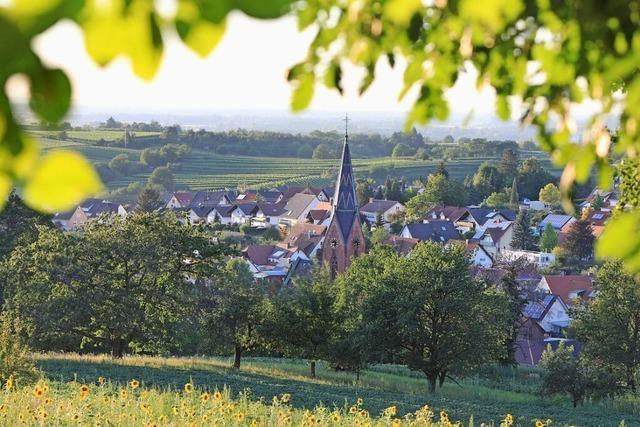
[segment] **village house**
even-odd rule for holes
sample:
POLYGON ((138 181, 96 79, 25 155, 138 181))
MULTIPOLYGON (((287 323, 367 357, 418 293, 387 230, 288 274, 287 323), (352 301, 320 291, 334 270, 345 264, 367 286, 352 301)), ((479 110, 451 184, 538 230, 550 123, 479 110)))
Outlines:
POLYGON ((264 284, 268 286, 267 290, 274 291, 289 281, 293 273, 304 269, 304 265, 308 265, 310 261, 308 257, 301 251, 297 250, 290 250, 274 245, 248 245, 242 252, 243 257, 246 261, 256 281, 264 284))
POLYGON ((549 214, 537 225, 537 230, 541 235, 549 222, 557 233, 562 232, 563 227, 568 226, 577 220, 572 215, 558 214, 549 214))
POLYGON ((569 313, 569 308, 559 296, 552 294, 545 294, 536 296, 528 301, 522 309, 523 320, 530 320, 539 326, 544 333, 544 337, 537 337, 536 331, 529 333, 523 332, 528 336, 535 340, 535 338, 543 339, 547 337, 556 337, 561 336, 561 332, 568 326, 571 319, 569 313))
POLYGON ((326 226, 307 223, 298 223, 291 228, 286 236, 281 243, 277 245, 288 250, 297 250, 301 251, 310 259, 316 258, 321 248, 325 232, 327 228, 326 226))
POLYGON ((396 201, 390 200, 379 200, 370 198, 368 203, 360 208, 360 213, 364 215, 370 224, 375 224, 379 216, 383 223, 390 223, 394 221, 394 218, 405 211, 405 206, 396 201))
POLYGON ((581 209, 587 209, 592 208, 595 201, 598 199, 601 205, 600 210, 605 211, 611 211, 617 206, 619 197, 619 189, 616 185, 613 189, 609 190, 602 190, 595 188, 583 202, 579 205, 581 209))
POLYGON ((460 235, 452 223, 448 221, 437 220, 423 223, 406 224, 402 229, 399 235, 406 238, 412 238, 421 241, 433 241, 444 244, 452 240, 460 240, 460 235))
POLYGON ((395 250, 399 255, 408 255, 415 247, 419 243, 418 239, 411 238, 394 235, 392 233, 382 244, 389 246, 395 250))
POLYGON ((591 276, 579 275, 543 275, 537 285, 537 291, 551 294, 559 296, 567 306, 571 306, 575 301, 579 299, 587 301, 595 297, 595 293, 593 289, 593 279, 591 276))
POLYGON ((252 220, 252 226, 259 228, 265 228, 277 226, 282 218, 287 212, 287 210, 280 203, 264 202, 262 203, 258 203, 258 210, 252 220))
POLYGON ((246 224, 250 225, 252 220, 256 215, 259 210, 258 206, 256 202, 249 202, 235 205, 235 209, 231 211, 231 223, 241 225, 246 224))
POLYGON ((204 207, 191 207, 188 211, 188 215, 189 223, 193 225, 203 224, 207 224, 208 214, 214 209, 211 207, 202 206, 204 207))
POLYGON ((296 193, 287 201, 284 207, 286 212, 280 219, 280 225, 291 227, 300 222, 305 222, 309 211, 316 209, 321 202, 314 194, 296 193))
POLYGON ((98 218, 102 215, 118 215, 125 218, 127 211, 122 205, 105 200, 91 198, 84 201, 72 211, 55 215, 52 221, 55 225, 65 230, 72 230, 82 226, 98 218))
POLYGON ((506 222, 514 222, 516 215, 512 209, 500 209, 473 207, 437 206, 426 213, 425 217, 425 221, 440 220, 445 220, 453 223, 461 233, 465 233, 490 227, 496 224, 506 222))
POLYGON ((207 223, 219 223, 224 225, 228 225, 232 224, 232 213, 237 209, 235 205, 217 205, 208 213, 207 218, 207 223))
POLYGON ((483 227, 478 229, 471 240, 479 243, 491 254, 494 259, 504 250, 511 249, 511 243, 513 236, 513 231, 512 222, 495 222, 485 223, 483 227))
POLYGON ((518 259, 523 258, 529 262, 535 264, 539 268, 545 268, 549 266, 554 263, 556 258, 554 254, 545 252, 530 251, 524 250, 505 249, 501 251, 501 258, 507 261, 514 261, 518 259))
POLYGON ((328 226, 331 218, 331 209, 314 209, 309 211, 306 221, 312 224, 328 226))
POLYGON ((467 241, 466 246, 467 251, 470 255, 472 265, 480 267, 487 269, 492 267, 495 263, 494 257, 492 255, 483 245, 477 242, 471 242, 467 241))
POLYGON ((195 193, 186 191, 177 192, 169 193, 168 201, 165 207, 167 209, 171 209, 188 208, 190 205, 195 193))

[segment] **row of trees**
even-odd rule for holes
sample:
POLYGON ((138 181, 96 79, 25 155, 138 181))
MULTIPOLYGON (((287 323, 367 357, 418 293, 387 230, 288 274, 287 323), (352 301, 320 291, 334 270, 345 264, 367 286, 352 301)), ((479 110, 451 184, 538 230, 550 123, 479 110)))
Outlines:
MULTIPOLYGON (((358 371, 371 362, 390 361, 405 364, 426 374, 432 391, 450 377, 467 375, 483 364, 504 358, 510 329, 508 294, 501 290, 470 278, 466 252, 462 246, 444 247, 434 243, 420 244, 410 257, 400 257, 390 249, 378 245, 370 254, 357 258, 347 273, 333 283, 325 270, 317 269, 307 278, 295 278, 290 286, 277 291, 255 281, 244 260, 232 257, 233 251, 202 229, 182 224, 170 214, 138 212, 125 218, 111 217, 89 223, 80 234, 68 234, 35 221, 28 221, 30 229, 5 251, 0 270, 4 311, 25 322, 31 332, 30 344, 36 349, 111 353, 116 358, 127 352, 201 354, 235 353, 234 366, 239 369, 242 355, 247 352, 331 360, 335 367, 358 371)), ((313 361, 310 375, 316 375, 313 361)))

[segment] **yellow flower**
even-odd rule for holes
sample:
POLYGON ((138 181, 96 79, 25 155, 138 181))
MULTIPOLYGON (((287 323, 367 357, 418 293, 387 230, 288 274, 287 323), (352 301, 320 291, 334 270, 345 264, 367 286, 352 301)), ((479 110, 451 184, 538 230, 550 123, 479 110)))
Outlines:
POLYGON ((88 386, 83 384, 80 388, 80 396, 81 398, 85 398, 89 393, 89 388, 88 386))
POLYGON ((254 419, 251 424, 252 427, 258 427, 259 424, 257 420, 254 419))
POLYGON ((331 418, 334 423, 339 423, 341 418, 339 413, 335 412, 334 412, 331 418))
POLYGON ((184 390, 186 393, 190 393, 193 392, 194 388, 193 384, 191 383, 186 383, 184 386, 184 390))
POLYGON ((7 380, 5 385, 5 389, 8 391, 11 391, 14 387, 14 377, 15 376, 11 375, 10 376, 7 380))
POLYGON ((357 410, 356 406, 351 406, 349 409, 349 413, 351 414, 355 414, 357 411, 357 410))
POLYGON ((129 384, 132 389, 136 389, 138 388, 140 384, 138 380, 134 379, 132 379, 129 384))
POLYGON ((218 391, 216 391, 213 396, 215 400, 220 400, 222 397, 221 393, 218 391))
POLYGON ((394 419, 392 422, 392 426, 395 427, 399 427, 401 424, 401 420, 397 419, 394 419))
POLYGON ((201 394, 200 398, 202 402, 206 402, 209 401, 210 396, 209 395, 207 392, 205 392, 201 394))
POLYGON ((397 410, 396 406, 390 406, 384 410, 384 415, 390 417, 396 416, 397 410))
POLYGON ((106 379, 104 377, 100 376, 97 381, 99 385, 104 385, 106 381, 106 379))
POLYGON ((126 389, 121 389, 120 392, 120 398, 122 399, 126 399, 128 395, 128 393, 126 389))
POLYGON ((34 390, 34 394, 36 397, 40 397, 44 394, 44 390, 39 386, 36 386, 34 390))
POLYGON ((291 394, 289 393, 284 393, 281 398, 281 401, 284 403, 288 403, 291 398, 291 394))
POLYGON ((365 410, 363 409, 359 411, 359 416, 363 418, 368 417, 368 412, 365 410))
POLYGON ((538 420, 535 423, 535 427, 544 427, 544 423, 542 421, 538 420))
POLYGON ((172 411, 174 415, 176 415, 180 412, 179 411, 178 407, 174 405, 172 408, 172 411))
POLYGON ((505 417, 504 422, 507 426, 511 426, 513 423, 513 416, 511 414, 507 414, 505 417))
POLYGON ((361 406, 363 403, 363 399, 361 398, 357 398, 357 401, 356 402, 358 406, 361 406))
POLYGON ((236 419, 238 422, 242 422, 244 420, 245 416, 245 414, 241 412, 240 412, 236 414, 236 419))

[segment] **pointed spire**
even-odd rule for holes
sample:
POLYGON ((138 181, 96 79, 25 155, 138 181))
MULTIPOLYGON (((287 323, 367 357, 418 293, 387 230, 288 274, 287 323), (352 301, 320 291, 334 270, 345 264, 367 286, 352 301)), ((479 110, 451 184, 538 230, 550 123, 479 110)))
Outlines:
POLYGON ((357 195, 355 187, 355 180, 352 168, 350 151, 348 141, 348 116, 345 115, 345 135, 343 147, 341 166, 337 179, 333 203, 334 210, 333 215, 335 216, 345 241, 349 235, 351 227, 355 219, 359 217, 357 195))

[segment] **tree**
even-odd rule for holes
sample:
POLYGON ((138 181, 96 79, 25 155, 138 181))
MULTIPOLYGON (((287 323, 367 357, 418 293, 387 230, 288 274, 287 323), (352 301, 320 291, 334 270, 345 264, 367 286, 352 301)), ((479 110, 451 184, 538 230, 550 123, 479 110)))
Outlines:
POLYGON ((362 206, 369 202, 370 199, 374 197, 373 182, 372 180, 357 180, 356 187, 356 192, 358 199, 359 206, 362 206))
POLYGON ((546 184, 554 182, 553 176, 543 168, 539 160, 534 157, 525 160, 518 170, 518 188, 521 197, 533 200, 539 197, 540 189, 546 185, 546 184))
POLYGON ((329 144, 325 143, 320 143, 322 144, 317 145, 313 152, 312 157, 314 159, 329 159, 336 158, 337 156, 335 151, 329 144))
POLYGON ((81 348, 98 351, 109 350, 113 357, 120 357, 130 348, 151 352, 172 349, 178 338, 176 329, 192 311, 195 304, 193 281, 207 277, 215 277, 218 260, 227 252, 225 248, 213 243, 209 236, 188 225, 183 225, 172 215, 161 216, 157 213, 136 213, 123 219, 118 216, 104 217, 85 226, 82 234, 65 234, 59 231, 40 227, 37 241, 17 247, 2 268, 2 274, 6 279, 6 307, 15 313, 33 329, 32 344, 38 349, 77 351, 81 348))
POLYGON ((499 172, 505 177, 505 180, 516 179, 518 175, 519 160, 519 156, 517 148, 506 148, 503 152, 501 160, 498 167, 499 172))
POLYGON ((38 371, 34 363, 30 349, 27 340, 27 332, 24 322, 17 318, 13 318, 7 310, 0 314, 0 382, 7 391, 11 391, 13 387, 21 386, 31 381, 35 380, 38 376, 38 371))
POLYGON ((509 194, 505 191, 501 191, 499 192, 494 192, 489 195, 484 202, 483 205, 490 207, 497 208, 504 208, 509 205, 509 194))
POLYGON ((529 215, 524 211, 520 211, 517 216, 513 226, 513 235, 511 245, 514 249, 528 250, 533 249, 534 239, 531 231, 529 215))
POLYGON ((556 232, 551 223, 547 223, 543 232, 541 236, 540 235, 540 240, 539 244, 541 249, 545 252, 551 252, 558 244, 558 237, 556 232))
POLYGON ((140 211, 149 212, 153 212, 161 208, 163 204, 160 198, 160 192, 155 189, 155 188, 147 186, 142 190, 138 196, 136 203, 136 210, 140 211))
POLYGON ((338 323, 338 318, 335 314, 333 308, 335 300, 335 287, 332 282, 329 271, 324 268, 314 270, 310 278, 295 278, 291 288, 282 290, 272 299, 264 329, 264 334, 267 340, 274 349, 292 356, 302 357, 310 361, 310 374, 313 379, 316 375, 316 359, 327 356, 331 340, 336 330, 338 323))
POLYGON ((403 143, 399 143, 394 146, 394 147, 392 151, 392 157, 406 157, 414 155, 417 152, 409 146, 403 143))
POLYGON ((167 167, 158 167, 153 171, 148 180, 148 184, 151 186, 158 186, 168 191, 172 191, 175 185, 174 182, 174 177, 172 171, 167 167))
POLYGON ((38 226, 52 227, 51 217, 37 212, 26 206, 21 198, 13 191, 7 199, 4 210, 0 211, 0 261, 9 255, 16 245, 26 244, 35 240, 38 234, 38 226))
POLYGON ((156 167, 162 165, 162 161, 161 157, 156 149, 150 148, 145 148, 140 155, 140 161, 141 163, 151 167, 156 167))
POLYGON ((109 163, 109 168, 115 172, 123 176, 129 176, 131 167, 131 162, 126 154, 119 154, 112 159, 109 163))
POLYGON ((387 241, 390 235, 388 231, 383 227, 382 226, 378 226, 373 230, 371 238, 371 244, 374 245, 380 245, 387 241))
POLYGON ((263 232, 262 236, 261 236, 264 241, 269 242, 280 241, 282 237, 278 227, 274 226, 275 227, 269 227, 263 232))
POLYGON ((463 206, 466 200, 466 192, 463 186, 457 181, 450 181, 442 174, 431 174, 428 178, 423 192, 415 196, 408 201, 406 205, 406 211, 408 216, 412 218, 423 218, 429 210, 438 205, 444 205, 463 206))
POLYGON ((580 261, 587 261, 593 257, 593 250, 595 238, 593 234, 593 230, 589 222, 584 219, 579 219, 572 223, 568 231, 562 244, 563 249, 566 250, 568 256, 579 262, 580 261))
POLYGON ((573 407, 576 407, 584 398, 587 392, 587 379, 583 368, 579 360, 573 355, 574 349, 572 346, 566 346, 561 342, 556 350, 552 350, 550 346, 545 350, 540 361, 539 365, 544 371, 542 378, 542 393, 547 394, 565 393, 569 394, 572 398, 573 407))
POLYGON ((510 192, 509 203, 509 207, 515 210, 518 210, 519 206, 519 198, 517 186, 517 179, 518 178, 514 177, 510 192))
POLYGON ((496 166, 494 166, 487 162, 482 163, 473 177, 472 184, 477 194, 483 199, 492 193, 501 191, 504 186, 504 178, 496 166))
POLYGON ((308 144, 301 145, 297 152, 297 157, 302 158, 312 158, 313 156, 314 150, 312 146, 308 144))
POLYGON ((594 299, 577 311, 574 327, 579 340, 584 343, 583 353, 588 360, 596 363, 600 363, 609 370, 617 374, 627 388, 635 392, 637 388, 637 378, 640 365, 640 292, 640 280, 635 276, 627 272, 620 261, 610 261, 599 267, 594 285, 594 289, 597 293, 594 299))
POLYGON ((445 166, 445 164, 444 162, 440 162, 438 167, 434 173, 434 175, 438 175, 438 174, 442 175, 447 179, 449 179, 449 174, 445 166))
POLYGON ((205 327, 210 332, 212 341, 223 348, 231 346, 234 352, 234 358, 233 369, 240 369, 242 353, 249 349, 257 343, 259 329, 263 314, 264 294, 257 284, 246 262, 239 258, 233 258, 227 264, 222 273, 214 282, 210 295, 210 308, 206 313, 205 327))
POLYGON ((559 191, 558 187, 551 183, 549 183, 540 190, 539 195, 539 200, 550 206, 559 206, 561 198, 560 189, 559 191))
POLYGON ((347 312, 356 311, 362 326, 369 330, 368 338, 378 351, 394 351, 398 361, 424 373, 428 379, 430 392, 434 392, 438 384, 442 385, 449 376, 463 376, 473 372, 481 365, 497 358, 508 330, 497 325, 495 321, 501 311, 506 310, 507 300, 502 293, 485 289, 483 285, 470 277, 468 255, 463 245, 444 246, 433 242, 422 242, 417 245, 408 257, 391 256, 391 252, 382 252, 386 256, 379 266, 372 266, 371 259, 379 260, 380 255, 366 255, 356 259, 347 273, 346 279, 354 289, 348 293, 350 301, 358 302, 347 312))

